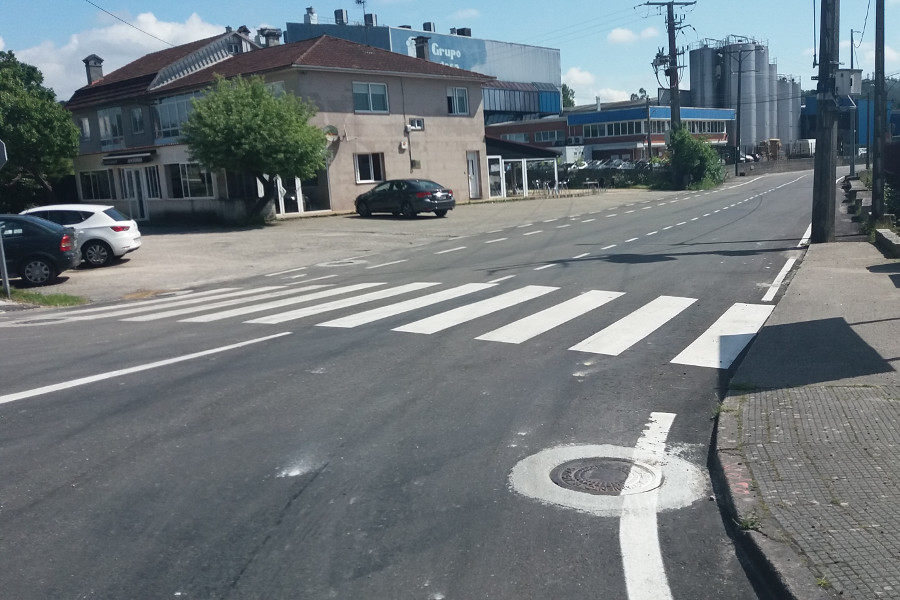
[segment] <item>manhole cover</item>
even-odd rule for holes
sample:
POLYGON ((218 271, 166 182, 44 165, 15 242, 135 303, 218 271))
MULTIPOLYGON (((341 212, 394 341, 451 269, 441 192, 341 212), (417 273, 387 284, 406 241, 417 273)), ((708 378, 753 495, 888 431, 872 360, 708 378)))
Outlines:
POLYGON ((650 491, 660 486, 662 482, 662 475, 656 468, 639 462, 618 458, 606 457, 604 458, 586 458, 569 461, 559 465, 551 471, 550 478, 557 485, 563 488, 595 495, 620 496, 650 491))

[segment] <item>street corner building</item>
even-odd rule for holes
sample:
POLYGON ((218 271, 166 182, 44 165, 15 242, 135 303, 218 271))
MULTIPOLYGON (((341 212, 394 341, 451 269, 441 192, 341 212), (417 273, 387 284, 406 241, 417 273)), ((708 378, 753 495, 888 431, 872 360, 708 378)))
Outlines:
POLYGON ((262 191, 256 179, 248 174, 213 170, 191 161, 179 130, 190 114, 192 99, 203 95, 218 74, 226 78, 261 75, 274 94, 291 93, 312 102, 318 110, 311 123, 325 131, 329 155, 326 168, 307 181, 278 179, 278 193, 271 209, 275 214, 352 211, 355 197, 385 179, 416 177, 441 181, 463 202, 483 197, 487 181, 482 88, 493 77, 428 60, 326 35, 283 45, 280 29, 260 29, 254 40, 245 26, 233 31, 229 26, 223 34, 146 55, 104 76, 101 57, 93 54, 84 59, 88 85, 77 90, 66 104, 81 132, 79 153, 73 164, 81 201, 110 203, 137 220, 177 222, 241 221, 262 191))

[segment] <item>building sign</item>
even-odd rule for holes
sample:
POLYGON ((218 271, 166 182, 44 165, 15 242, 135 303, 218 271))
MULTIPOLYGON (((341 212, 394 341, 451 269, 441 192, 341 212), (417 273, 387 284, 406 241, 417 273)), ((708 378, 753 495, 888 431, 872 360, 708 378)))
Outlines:
POLYGON ((123 155, 108 155, 102 159, 102 165, 117 165, 140 164, 150 162, 153 160, 153 155, 155 151, 150 152, 129 154, 123 155))
POLYGON ((416 58, 416 48, 415 37, 424 36, 429 38, 428 44, 429 60, 448 66, 479 72, 483 72, 486 61, 485 41, 464 36, 440 34, 433 32, 418 32, 400 28, 390 28, 392 51, 409 55, 416 58))

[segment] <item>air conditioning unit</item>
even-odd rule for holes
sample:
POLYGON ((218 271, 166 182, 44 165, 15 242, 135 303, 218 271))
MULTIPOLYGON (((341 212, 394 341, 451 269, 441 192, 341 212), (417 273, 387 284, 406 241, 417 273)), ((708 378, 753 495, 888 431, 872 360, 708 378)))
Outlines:
POLYGON ((567 145, 579 145, 583 143, 583 138, 580 136, 576 136, 572 137, 568 137, 566 141, 567 145))

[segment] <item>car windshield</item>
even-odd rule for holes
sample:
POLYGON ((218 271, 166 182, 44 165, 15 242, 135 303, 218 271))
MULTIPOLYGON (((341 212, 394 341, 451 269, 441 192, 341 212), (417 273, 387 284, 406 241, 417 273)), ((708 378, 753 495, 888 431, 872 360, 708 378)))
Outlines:
POLYGON ((109 208, 102 211, 109 217, 116 221, 127 221, 131 219, 124 215, 115 208, 109 208))

